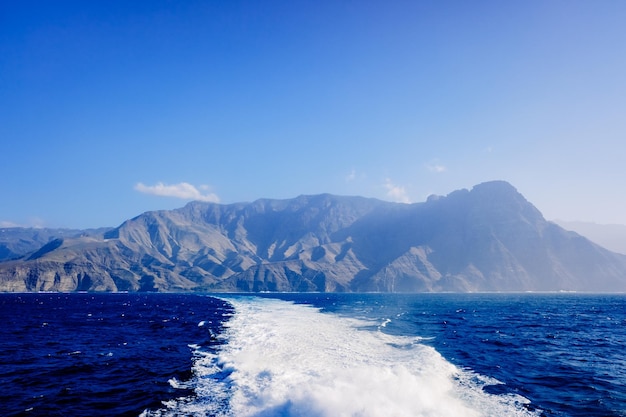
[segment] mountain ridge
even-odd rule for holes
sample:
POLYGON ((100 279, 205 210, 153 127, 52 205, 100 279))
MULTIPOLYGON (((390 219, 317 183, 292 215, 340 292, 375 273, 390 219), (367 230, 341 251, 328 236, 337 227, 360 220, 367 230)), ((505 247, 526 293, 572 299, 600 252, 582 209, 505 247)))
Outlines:
POLYGON ((0 291, 344 291, 421 292, 454 291, 626 291, 626 256, 610 252, 573 232, 569 232, 550 222, 511 185, 503 181, 492 181, 442 196, 431 196, 424 203, 402 204, 361 197, 336 196, 331 194, 305 195, 283 200, 260 199, 250 203, 221 204, 194 201, 178 209, 146 212, 98 235, 70 237, 53 241, 23 259, 0 263, 0 291))
POLYGON ((574 221, 556 220, 552 221, 565 229, 573 231, 587 238, 605 248, 621 254, 626 254, 626 225, 620 224, 601 224, 590 222, 574 221))

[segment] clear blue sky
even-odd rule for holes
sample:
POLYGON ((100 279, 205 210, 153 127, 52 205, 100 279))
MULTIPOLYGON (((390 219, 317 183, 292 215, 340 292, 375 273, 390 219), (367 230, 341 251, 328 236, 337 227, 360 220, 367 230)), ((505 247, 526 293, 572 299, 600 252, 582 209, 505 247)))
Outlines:
POLYGON ((192 198, 228 203, 267 198, 291 198, 301 194, 360 195, 395 201, 422 202, 431 194, 443 194, 493 179, 508 180, 549 218, 626 224, 626 1, 538 1, 207 1, 21 1, 0 2, 0 225, 88 228, 116 225, 147 210, 179 208, 192 198))

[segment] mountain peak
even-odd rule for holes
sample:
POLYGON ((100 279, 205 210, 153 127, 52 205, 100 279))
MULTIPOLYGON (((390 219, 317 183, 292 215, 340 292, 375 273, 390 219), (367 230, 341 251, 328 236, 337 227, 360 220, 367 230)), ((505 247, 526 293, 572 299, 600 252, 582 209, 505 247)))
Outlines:
POLYGON ((485 182, 476 185, 471 189, 470 193, 481 197, 498 198, 510 198, 526 200, 518 191, 516 188, 506 181, 498 180, 485 182))
POLYGON ((481 183, 480 183, 472 187, 472 191, 477 191, 488 190, 492 192, 513 192, 517 193, 517 189, 512 185, 508 182, 503 180, 493 180, 481 183))

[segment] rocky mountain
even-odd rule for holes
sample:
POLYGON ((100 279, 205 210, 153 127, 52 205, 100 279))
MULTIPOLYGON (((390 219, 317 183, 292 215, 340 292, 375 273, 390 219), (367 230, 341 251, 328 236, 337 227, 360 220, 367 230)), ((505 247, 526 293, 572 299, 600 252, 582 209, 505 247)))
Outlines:
POLYGON ((0 263, 0 291, 346 291, 422 292, 427 291, 626 291, 626 256, 608 251, 577 234, 545 220, 539 211, 507 182, 495 181, 477 185, 473 189, 456 191, 444 197, 431 196, 426 202, 415 204, 390 203, 374 199, 328 195, 302 196, 287 200, 267 200, 227 205, 193 202, 178 210, 146 212, 101 235, 90 235, 55 239, 20 259, 0 263))
POLYGON ((82 236, 100 235, 108 230, 108 228, 80 230, 76 229, 33 228, 12 227, 10 228, 0 228, 0 262, 13 259, 18 259, 31 252, 36 251, 51 240, 56 239, 70 238, 82 236))

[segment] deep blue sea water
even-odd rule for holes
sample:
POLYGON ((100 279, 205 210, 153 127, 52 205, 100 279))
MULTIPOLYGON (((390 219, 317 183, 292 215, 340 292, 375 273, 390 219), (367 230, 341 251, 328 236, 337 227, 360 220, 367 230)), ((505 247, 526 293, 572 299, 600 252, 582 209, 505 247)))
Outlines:
POLYGON ((540 294, 269 294, 253 295, 165 294, 45 294, 0 294, 0 407, 4 416, 384 416, 626 416, 626 295, 540 294))

